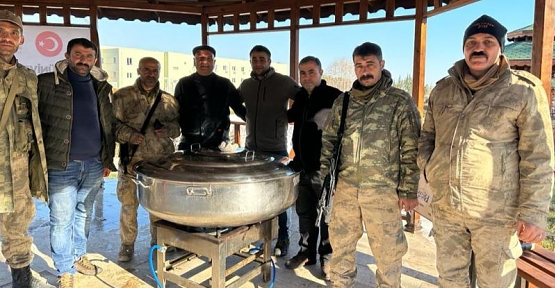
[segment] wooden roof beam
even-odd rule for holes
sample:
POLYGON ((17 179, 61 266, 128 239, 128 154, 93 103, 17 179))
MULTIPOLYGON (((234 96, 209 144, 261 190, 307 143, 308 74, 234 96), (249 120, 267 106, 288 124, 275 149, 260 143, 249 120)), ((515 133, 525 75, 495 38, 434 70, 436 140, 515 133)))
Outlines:
POLYGON ((445 5, 438 8, 435 8, 435 1, 434 4, 434 9, 426 12, 426 17, 430 17, 461 7, 472 3, 480 1, 481 0, 462 0, 454 1, 452 0, 452 1, 445 5))
MULTIPOLYGON (((84 1, 74 0, 66 0, 62 1, 58 0, 39 0, 35 1, 31 0, 18 0, 18 5, 27 6, 67 6, 73 8, 88 8, 93 4, 99 8, 123 9, 128 10, 143 10, 147 11, 181 13, 199 14, 203 13, 201 8, 183 3, 173 5, 165 4, 161 4, 139 3, 135 1, 130 1, 120 0, 116 1, 110 0, 96 0, 88 1, 91 3, 85 3, 84 1)), ((0 0, 0 4, 13 4, 14 0, 0 0)))

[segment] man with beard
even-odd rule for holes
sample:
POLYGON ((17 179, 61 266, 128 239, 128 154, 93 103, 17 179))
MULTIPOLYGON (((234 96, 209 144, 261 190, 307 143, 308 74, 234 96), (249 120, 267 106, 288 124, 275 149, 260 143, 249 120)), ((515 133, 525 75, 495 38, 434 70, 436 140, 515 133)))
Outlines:
POLYGON ((293 269, 306 265, 312 265, 316 264, 318 253, 320 256, 320 264, 324 279, 329 280, 330 267, 329 262, 331 257, 332 249, 329 240, 327 223, 322 221, 319 228, 315 226, 317 217, 318 203, 322 189, 319 177, 321 148, 322 144, 322 128, 335 99, 340 95, 341 91, 334 87, 328 86, 325 80, 321 79, 323 73, 320 60, 313 56, 306 56, 299 62, 300 80, 302 87, 295 97, 295 102, 287 112, 289 121, 294 122, 293 141, 293 148, 295 152, 295 156, 288 166, 301 173, 299 185, 299 193, 295 207, 299 220, 299 229, 300 237, 299 241, 300 251, 285 263, 286 268, 293 269), (320 245, 318 245, 318 238, 320 234, 320 245))
POLYGON ((523 253, 518 239, 524 242, 539 242, 545 239, 553 179, 553 137, 546 93, 539 79, 524 71, 512 70, 503 53, 506 28, 493 18, 483 14, 466 29, 463 40, 464 59, 459 61, 448 71, 449 76, 439 81, 429 97, 429 103, 419 143, 418 163, 424 174, 433 194, 432 209, 437 253, 438 285, 442 287, 468 287, 470 258, 474 251, 478 287, 514 287, 517 274, 516 259, 523 253))
MULTIPOLYGON (((412 98, 406 91, 392 87, 392 80, 390 72, 384 69, 385 62, 382 58, 382 50, 377 44, 366 42, 354 49, 353 56, 354 68, 357 78, 349 92, 350 97, 348 103, 338 171, 338 177, 329 229, 329 234, 333 252, 331 260, 331 280, 334 287, 353 287, 357 271, 355 259, 356 245, 363 233, 363 223, 377 265, 376 280, 376 287, 400 287, 402 262, 402 257, 408 250, 400 214, 402 209, 409 211, 418 205, 417 194, 419 171, 416 163, 418 138, 420 129, 420 116, 412 98)), ((328 173, 342 113, 344 95, 337 97, 322 134, 321 179, 328 173)))
MULTIPOLYGON (((252 68, 251 77, 243 81, 238 88, 247 108, 246 123, 246 149, 269 153, 286 158, 289 154, 287 150, 287 140, 288 125, 287 112, 289 101, 294 99, 295 95, 299 90, 298 84, 291 78, 276 72, 271 66, 271 53, 267 47, 260 45, 255 45, 249 53, 252 68)), ((273 253, 278 257, 287 256, 289 244, 289 223, 287 211, 285 211, 278 216, 278 239, 273 253)))
POLYGON ((8 10, 0 10, 0 107, 5 107, 2 111, 0 123, 0 155, 1 159, 0 178, 0 235, 2 235, 2 253, 6 260, 6 264, 10 267, 12 278, 12 288, 28 288, 53 287, 33 277, 30 267, 33 257, 31 250, 33 239, 29 234, 28 229, 36 211, 33 196, 46 200, 47 194, 46 161, 39 118, 37 93, 36 89, 37 81, 36 74, 19 63, 14 54, 24 42, 22 19, 8 10))
POLYGON ((108 74, 95 66, 99 49, 95 44, 85 38, 78 38, 68 41, 65 59, 56 63, 54 72, 39 75, 38 91, 39 97, 39 110, 43 130, 48 168, 50 221, 50 237, 52 258, 58 273, 60 287, 74 287, 73 275, 77 271, 86 275, 97 275, 103 269, 91 263, 86 256, 87 240, 90 228, 90 221, 94 200, 103 180, 112 171, 117 171, 113 162, 115 146, 114 132, 116 120, 110 100, 112 88, 107 82, 108 74))
POLYGON ((175 97, 179 103, 180 111, 179 123, 181 128, 181 138, 178 150, 186 150, 194 149, 196 145, 214 150, 224 150, 235 145, 229 144, 230 106, 237 116, 244 120, 246 112, 237 90, 229 79, 219 76, 213 72, 215 63, 216 50, 212 47, 207 45, 203 45, 193 48, 194 61, 196 72, 180 79, 175 88, 175 97))
MULTIPOLYGON (((137 72, 139 76, 134 85, 119 89, 114 95, 113 102, 116 117, 118 121, 116 131, 116 140, 120 143, 120 147, 127 145, 128 149, 120 149, 120 159, 118 174, 117 196, 122 205, 120 213, 120 232, 121 246, 118 257, 120 262, 128 262, 132 260, 134 251, 134 245, 137 235, 137 211, 139 203, 137 196, 137 187, 133 180, 135 176, 134 165, 142 160, 154 159, 164 155, 168 155, 176 151, 172 138, 179 137, 180 129, 178 121, 179 115, 179 105, 173 96, 160 89, 159 77, 160 67, 159 61, 151 57, 145 57, 140 60, 137 72), (158 96, 160 98, 142 135, 141 129, 158 96), (127 151, 127 155, 121 155, 127 151), (127 157, 128 161, 123 161, 127 157)), ((150 215, 151 246, 157 243, 155 230, 152 223, 159 219, 153 215, 150 215)))

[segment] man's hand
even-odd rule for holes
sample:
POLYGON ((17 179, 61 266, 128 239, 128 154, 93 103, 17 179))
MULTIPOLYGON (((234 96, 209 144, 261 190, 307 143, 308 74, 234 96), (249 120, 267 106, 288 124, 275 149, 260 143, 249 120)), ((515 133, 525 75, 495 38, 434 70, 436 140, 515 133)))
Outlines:
POLYGON ((545 238, 546 234, 544 230, 532 224, 525 222, 521 220, 517 220, 517 235, 522 242, 531 243, 536 243, 540 242, 545 238))
POLYGON ((144 141, 144 135, 138 132, 133 132, 130 137, 129 141, 128 142, 129 144, 138 145, 144 141))
POLYGON ((105 167, 103 169, 103 177, 108 177, 110 175, 111 171, 109 168, 105 167))
POLYGON ((418 206, 419 202, 418 203, 418 199, 406 199, 400 198, 398 203, 401 210, 403 209, 408 212, 411 211, 418 206))

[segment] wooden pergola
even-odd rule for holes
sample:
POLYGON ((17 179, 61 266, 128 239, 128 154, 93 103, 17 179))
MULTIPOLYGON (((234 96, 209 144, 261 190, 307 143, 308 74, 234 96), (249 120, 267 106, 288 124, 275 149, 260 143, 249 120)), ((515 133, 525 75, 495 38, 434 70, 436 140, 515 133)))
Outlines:
MULTIPOLYGON (((23 23, 27 25, 48 25, 57 26, 90 27, 90 40, 99 45, 97 22, 99 18, 146 21, 169 22, 176 24, 186 23, 192 25, 201 24, 201 42, 208 45, 209 35, 215 35, 257 32, 290 31, 290 76, 296 79, 299 59, 299 29, 408 20, 414 22, 414 57, 412 94, 419 109, 422 113, 424 105, 424 85, 427 25, 427 18, 480 0, 365 0, 361 1, 343 0, 162 0, 0 0, 0 9, 12 10, 18 15, 39 15, 39 23, 23 23), (79 18, 89 17, 90 25, 71 23, 72 16, 79 18), (48 16, 63 16, 63 23, 48 23, 48 16), (396 15, 396 8, 412 9, 413 14, 396 15), (376 12, 384 10, 386 15, 374 18, 376 12), (333 22, 321 22, 331 16, 335 17, 333 22), (345 20, 347 14, 353 15, 345 20), (301 19, 309 20, 301 23, 301 19), (276 26, 276 22, 284 22, 276 26)), ((540 78, 547 93, 551 88, 554 29, 555 0, 535 0, 531 72, 540 78)), ((407 226, 407 231, 412 231, 419 225, 417 217, 413 214, 407 226)), ((551 93, 546 94, 551 98, 551 93)))
MULTIPOLYGON (((12 10, 18 15, 39 15, 39 23, 24 23, 30 25, 39 25, 84 26, 71 22, 71 16, 80 18, 89 17, 90 21, 91 40, 99 45, 97 22, 99 18, 165 22, 178 24, 185 23, 193 25, 201 24, 202 43, 207 44, 210 35, 276 31, 290 31, 290 75, 296 79, 299 57, 299 29, 308 28, 408 20, 415 22, 414 62, 413 71, 413 89, 412 94, 421 112, 424 100, 424 82, 427 24, 427 18, 480 0, 367 0, 363 1, 339 0, 160 0, 0 0, 0 9, 12 10), (48 23, 47 18, 53 14, 63 17, 63 24, 48 23), (414 14, 396 15, 396 8, 414 9, 414 14), (385 17, 368 17, 381 10, 385 11, 385 17), (335 17, 333 22, 320 21, 331 16, 335 17), (354 15, 348 20, 343 19, 346 14, 354 15), (286 25, 275 26, 275 22, 285 22, 286 25), (310 21, 299 21, 303 18, 310 21)), ((541 79, 547 92, 550 91, 553 53, 553 26, 555 10, 555 0, 535 0, 533 47, 531 72, 541 79)))

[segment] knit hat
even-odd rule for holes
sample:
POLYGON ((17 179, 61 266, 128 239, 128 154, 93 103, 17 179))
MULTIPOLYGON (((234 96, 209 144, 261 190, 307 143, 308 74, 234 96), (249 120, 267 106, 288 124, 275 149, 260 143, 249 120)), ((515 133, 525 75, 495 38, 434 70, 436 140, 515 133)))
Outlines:
POLYGON ((463 42, 463 50, 464 48, 464 44, 469 37, 475 34, 481 33, 485 33, 489 34, 493 36, 497 39, 502 51, 504 50, 505 38, 506 32, 507 34, 507 29, 501 24, 497 21, 491 17, 487 15, 483 15, 470 24, 468 28, 465 31, 463 42))
POLYGON ((0 10, 0 22, 2 21, 9 22, 16 25, 17 26, 22 30, 23 30, 23 26, 21 18, 17 16, 12 12, 8 10, 0 10))

